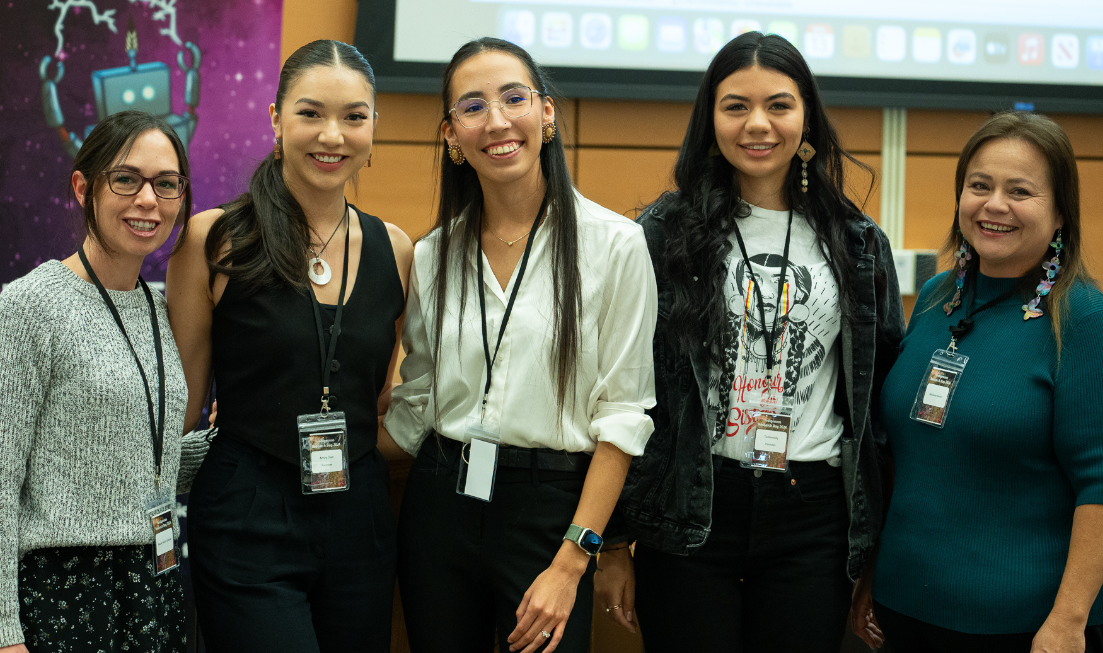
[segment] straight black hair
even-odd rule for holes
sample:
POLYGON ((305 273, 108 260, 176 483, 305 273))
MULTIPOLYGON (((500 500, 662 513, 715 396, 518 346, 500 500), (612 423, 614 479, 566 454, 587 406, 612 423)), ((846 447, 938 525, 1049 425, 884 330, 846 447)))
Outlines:
MULTIPOLYGON (((304 289, 307 283, 307 254, 310 243, 310 229, 303 209, 287 187, 283 175, 282 161, 270 152, 261 162, 251 179, 248 192, 222 207, 225 211, 212 225, 205 243, 205 254, 209 268, 209 282, 212 286, 216 275, 223 274, 241 284, 246 292, 255 291, 268 284, 276 283, 304 289), (220 254, 228 243, 229 249, 220 254)), ((276 113, 281 113, 288 89, 314 67, 345 67, 360 73, 371 86, 373 105, 376 91, 374 74, 368 62, 355 47, 334 40, 317 40, 301 47, 290 56, 282 67, 275 100, 276 113)))
MULTIPOLYGON (((117 160, 128 156, 136 139, 142 134, 150 130, 159 131, 168 138, 177 156, 179 173, 185 177, 190 177, 190 167, 185 146, 173 128, 163 119, 143 111, 129 110, 113 114, 98 123, 89 135, 75 157, 72 170, 81 172, 87 182, 86 198, 82 212, 83 223, 86 234, 109 255, 115 254, 101 238, 93 201, 99 191, 107 183, 102 174, 112 166, 117 160)), ((192 187, 188 182, 176 221, 182 226, 173 253, 183 244, 193 204, 192 187)))
POLYGON ((742 201, 737 171, 722 155, 715 155, 716 136, 713 116, 717 87, 723 80, 741 69, 758 66, 786 75, 797 85, 804 108, 807 140, 817 152, 808 165, 808 193, 801 192, 801 161, 794 156, 785 179, 782 195, 788 207, 806 217, 839 288, 839 301, 844 319, 849 315, 853 299, 850 287, 852 260, 846 242, 846 222, 862 212, 845 196, 844 157, 872 176, 872 170, 845 152, 828 117, 813 74, 797 49, 787 40, 777 35, 748 32, 727 43, 714 57, 702 81, 673 173, 679 193, 666 195, 669 236, 666 247, 666 269, 658 271, 669 279, 674 291, 669 330, 684 351, 689 351, 703 340, 722 345, 710 348, 715 357, 724 351, 725 309, 723 282, 727 244, 737 221, 750 215, 750 207, 742 201))
MULTIPOLYGON (((553 277, 554 330, 551 362, 557 378, 556 396, 561 415, 567 398, 574 395, 575 371, 580 336, 581 286, 576 201, 557 117, 557 136, 540 149, 540 167, 547 186, 549 218, 544 227, 551 230, 553 277)), ((436 248, 437 272, 434 286, 435 318, 435 358, 439 360, 442 327, 447 315, 445 304, 450 277, 458 270, 460 286, 460 321, 466 304, 468 267, 462 263, 474 251, 481 229, 483 194, 476 171, 468 164, 457 165, 452 162, 439 134, 438 145, 440 152, 440 197, 435 228, 439 236, 436 248), (461 215, 467 217, 461 232, 456 234, 455 226, 461 215)), ((452 121, 451 82, 458 68, 470 58, 487 51, 503 52, 517 58, 526 68, 536 91, 545 102, 557 94, 545 72, 522 47, 501 39, 485 37, 465 43, 459 48, 444 71, 442 89, 443 122, 452 121)))

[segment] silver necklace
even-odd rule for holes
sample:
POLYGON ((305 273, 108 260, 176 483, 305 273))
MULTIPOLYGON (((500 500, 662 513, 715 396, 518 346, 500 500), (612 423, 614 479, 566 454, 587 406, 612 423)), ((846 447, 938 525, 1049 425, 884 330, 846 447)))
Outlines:
POLYGON ((343 212, 343 218, 339 220, 334 230, 329 238, 317 253, 315 253, 312 243, 308 248, 312 258, 308 262, 308 267, 307 274, 311 281, 320 286, 326 285, 332 279, 332 272, 330 267, 326 261, 320 258, 341 226, 348 219, 348 205, 347 200, 345 200, 343 212), (316 271, 318 267, 322 268, 320 272, 316 271))

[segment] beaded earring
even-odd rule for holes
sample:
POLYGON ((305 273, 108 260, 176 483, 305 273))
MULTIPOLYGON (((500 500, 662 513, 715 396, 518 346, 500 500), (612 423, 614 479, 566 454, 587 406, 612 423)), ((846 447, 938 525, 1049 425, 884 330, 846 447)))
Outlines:
POLYGON ((801 182, 801 190, 804 194, 808 192, 808 173, 807 171, 808 163, 815 155, 816 151, 807 141, 803 141, 801 145, 797 150, 797 154, 802 161, 801 182))
POLYGON ((1024 321, 1042 316, 1044 311, 1039 307, 1043 297, 1049 294, 1060 268, 1060 255, 1063 248, 1061 230, 1057 229, 1055 241, 1049 244, 1056 252, 1050 260, 1043 263, 1042 267, 1045 271, 1045 275, 1036 288, 1037 296, 1021 307, 1024 312, 1024 321))
POLYGON ((963 237, 961 246, 955 253, 956 265, 958 268, 956 275, 956 289, 953 298, 943 306, 945 313, 949 316, 955 309, 961 305, 961 296, 963 291, 966 273, 966 263, 973 258, 968 244, 963 237))
POLYGON ((556 134, 556 126, 554 122, 549 120, 542 123, 542 144, 548 144, 553 140, 556 134))
POLYGON ((447 149, 450 158, 455 165, 462 165, 465 161, 465 157, 460 147, 456 144, 449 144, 447 149))

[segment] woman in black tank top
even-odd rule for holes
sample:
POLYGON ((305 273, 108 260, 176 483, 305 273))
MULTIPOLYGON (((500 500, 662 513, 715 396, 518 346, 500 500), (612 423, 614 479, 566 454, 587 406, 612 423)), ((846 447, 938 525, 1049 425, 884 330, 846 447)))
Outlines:
POLYGON ((285 62, 270 115, 277 145, 254 174, 248 192, 227 205, 194 216, 188 237, 170 263, 167 281, 171 320, 189 384, 188 429, 197 421, 213 380, 219 401, 219 434, 196 478, 189 503, 190 554, 199 621, 209 651, 389 651, 396 550, 394 524, 389 504, 385 454, 399 451, 377 422, 388 401, 412 252, 411 240, 399 229, 346 204, 344 184, 370 163, 375 117, 375 82, 370 66, 355 48, 335 41, 317 41, 301 48, 285 62))

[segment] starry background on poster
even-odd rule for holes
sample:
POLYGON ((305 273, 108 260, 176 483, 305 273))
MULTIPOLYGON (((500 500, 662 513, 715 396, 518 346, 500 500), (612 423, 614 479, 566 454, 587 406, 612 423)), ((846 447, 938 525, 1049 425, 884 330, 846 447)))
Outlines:
MULTIPOLYGON (((125 43, 128 21, 133 20, 138 39, 137 63, 163 61, 171 70, 172 113, 183 114, 185 74, 177 64, 177 53, 186 49, 161 30, 171 31, 173 16, 178 40, 196 44, 201 52, 198 122, 189 148, 195 212, 211 208, 245 192, 252 170, 271 148, 272 136, 266 108, 274 98, 279 75, 282 0, 0 0, 0 283, 9 283, 50 258, 63 258, 74 252, 82 232, 77 204, 72 199, 68 183, 72 162, 57 132, 45 123, 39 65, 45 55, 64 62, 65 71, 56 88, 66 129, 83 138, 86 127, 97 120, 91 72, 128 65, 125 43), (115 31, 96 20, 112 9, 115 31), (60 39, 55 29, 64 10, 60 39)), ((163 280, 167 257, 175 238, 171 236, 163 249, 146 260, 142 276, 151 281, 163 280)), ((55 75, 55 64, 49 64, 48 75, 55 75)))

